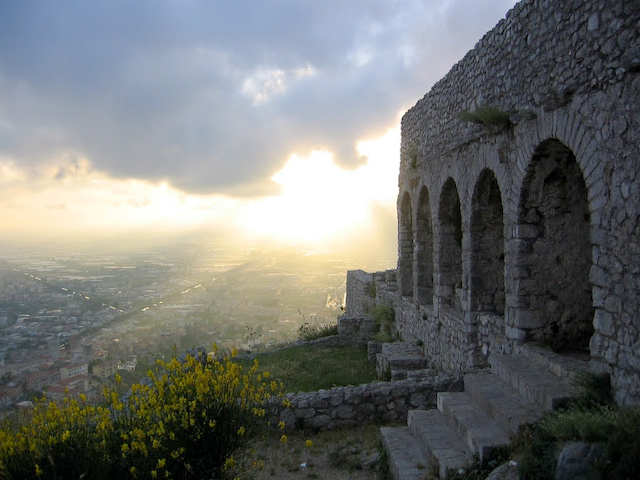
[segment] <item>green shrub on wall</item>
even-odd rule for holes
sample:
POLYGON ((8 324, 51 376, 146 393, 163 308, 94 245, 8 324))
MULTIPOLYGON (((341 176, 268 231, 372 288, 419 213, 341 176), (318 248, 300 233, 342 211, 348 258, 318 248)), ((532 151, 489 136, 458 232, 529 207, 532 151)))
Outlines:
POLYGON ((372 314, 378 328, 378 332, 375 337, 376 340, 384 343, 394 342, 396 336, 395 327, 395 309, 390 305, 380 305, 373 308, 372 314))
POLYGON ((480 124, 486 127, 496 127, 507 128, 511 126, 510 114, 494 106, 488 105, 478 107, 475 111, 462 111, 458 116, 463 121, 480 124))

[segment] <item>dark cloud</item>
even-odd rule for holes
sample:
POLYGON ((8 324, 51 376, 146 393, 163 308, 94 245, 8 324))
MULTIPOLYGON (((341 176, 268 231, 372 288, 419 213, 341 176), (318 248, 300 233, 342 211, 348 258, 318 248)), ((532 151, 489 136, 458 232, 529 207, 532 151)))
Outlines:
POLYGON ((0 3, 0 155, 10 156, 28 167, 67 151, 87 156, 96 168, 117 176, 168 180, 184 190, 204 192, 228 191, 259 195, 269 190, 268 179, 294 151, 303 154, 316 147, 334 151, 342 165, 354 166, 360 162, 355 149, 356 141, 382 132, 394 123, 400 110, 410 107, 513 5, 514 0, 484 0, 414 1, 368 0, 305 2, 298 0, 247 1, 171 0, 66 0, 53 2, 37 0, 0 3))

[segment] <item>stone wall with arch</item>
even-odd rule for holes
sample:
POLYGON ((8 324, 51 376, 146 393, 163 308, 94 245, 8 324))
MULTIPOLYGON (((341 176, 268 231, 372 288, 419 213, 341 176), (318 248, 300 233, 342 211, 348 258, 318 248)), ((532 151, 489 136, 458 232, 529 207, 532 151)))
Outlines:
POLYGON ((640 404, 640 113, 640 3, 635 0, 603 1, 522 0, 403 117, 398 201, 399 239, 398 279, 401 293, 393 297, 399 334, 421 345, 434 366, 457 372, 486 366, 491 354, 514 354, 528 341, 562 352, 589 356, 593 370, 610 372, 617 399, 622 404, 640 404), (492 106, 509 117, 509 125, 476 116, 474 124, 462 112, 478 113, 478 107, 492 106))

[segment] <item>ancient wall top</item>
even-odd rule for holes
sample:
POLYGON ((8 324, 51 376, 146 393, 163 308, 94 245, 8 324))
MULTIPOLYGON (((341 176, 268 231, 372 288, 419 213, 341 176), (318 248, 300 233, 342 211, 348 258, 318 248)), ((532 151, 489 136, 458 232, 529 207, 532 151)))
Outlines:
POLYGON ((536 110, 543 107, 547 112, 571 102, 574 95, 593 93, 619 81, 627 71, 640 69, 640 41, 637 33, 640 28, 640 3, 636 0, 524 0, 519 3, 458 62, 402 119, 402 166, 419 161, 433 161, 447 152, 474 141, 480 136, 478 126, 461 120, 458 115, 464 111, 473 111, 479 106, 491 105, 511 114, 511 120, 517 123, 519 118, 535 115, 536 110))

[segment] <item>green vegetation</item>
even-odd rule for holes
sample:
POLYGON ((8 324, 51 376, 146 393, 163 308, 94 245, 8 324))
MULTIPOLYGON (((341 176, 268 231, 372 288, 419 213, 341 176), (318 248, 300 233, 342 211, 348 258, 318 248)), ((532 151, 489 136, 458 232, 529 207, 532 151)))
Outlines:
POLYGON ((494 106, 488 105, 478 107, 474 112, 466 111, 462 111, 458 116, 462 121, 480 124, 486 127, 490 127, 494 126, 504 128, 508 128, 511 124, 510 114, 494 106))
POLYGON ((608 406, 585 408, 581 406, 574 406, 562 411, 555 412, 536 425, 525 428, 520 434, 514 446, 514 453, 520 457, 519 469, 522 480, 546 479, 553 478, 558 450, 566 441, 581 441, 602 444, 604 455, 593 464, 593 478, 619 479, 640 478, 640 408, 619 408, 608 406))
POLYGON ((593 465, 593 478, 616 479, 640 478, 640 408, 620 408, 615 405, 612 398, 608 376, 595 374, 588 372, 582 372, 575 377, 576 398, 570 405, 550 414, 537 424, 524 428, 514 442, 513 453, 520 458, 519 471, 523 480, 531 480, 553 478, 558 452, 563 444, 570 441, 581 441, 600 444, 603 448, 603 455, 593 465))
POLYGON ((411 145, 408 150, 409 166, 413 169, 417 168, 418 162, 418 149, 416 145, 411 145))
POLYGON ((374 307, 372 314, 378 327, 378 331, 374 337, 374 340, 384 343, 390 343, 396 341, 395 322, 395 311, 391 305, 381 305, 374 307))
MULTIPOLYGON (((640 478, 640 408, 620 408, 614 405, 611 395, 608 377, 587 372, 582 372, 575 377, 576 397, 569 405, 549 414, 536 424, 523 426, 514 438, 507 449, 500 449, 492 455, 490 459, 482 463, 476 460, 461 472, 452 472, 446 476, 447 480, 467 479, 484 479, 493 469, 510 459, 517 460, 519 476, 523 480, 550 480, 554 478, 558 455, 565 442, 576 441, 598 444, 602 449, 602 456, 594 462, 590 477, 596 480, 603 479, 625 480, 632 478, 640 478)), ((437 478, 437 472, 429 472, 432 478, 437 478)))
POLYGON ((262 368, 268 370, 273 377, 284 384, 284 390, 289 392, 308 391, 314 391, 320 389, 329 389, 335 386, 356 385, 376 381, 375 367, 368 362, 366 348, 357 349, 351 346, 328 347, 316 345, 303 346, 287 348, 273 353, 262 354, 257 357, 262 368))
POLYGON ((336 335, 338 334, 338 327, 337 323, 319 324, 305 322, 299 329, 300 338, 306 341, 310 341, 325 337, 336 335))
POLYGON ((83 395, 78 399, 66 399, 62 404, 42 403, 37 406, 31 419, 18 429, 0 428, 0 478, 12 479, 61 478, 67 479, 154 478, 218 478, 235 465, 233 454, 249 437, 266 424, 267 408, 278 407, 270 399, 281 397, 281 386, 265 372, 259 372, 257 361, 246 369, 228 357, 222 360, 187 356, 183 363, 175 359, 167 363, 160 362, 157 372, 149 372, 149 381, 134 385, 125 396, 116 389, 105 391, 105 403, 98 406, 89 404, 83 395))

